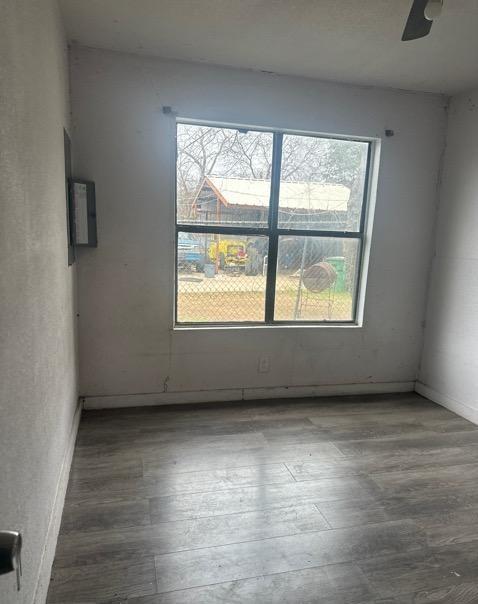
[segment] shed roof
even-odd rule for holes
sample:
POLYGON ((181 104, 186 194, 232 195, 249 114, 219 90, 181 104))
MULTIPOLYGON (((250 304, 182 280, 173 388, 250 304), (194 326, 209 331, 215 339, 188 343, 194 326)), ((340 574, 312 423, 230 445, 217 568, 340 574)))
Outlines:
MULTIPOLYGON (((333 211, 346 211, 351 191, 345 185, 313 182, 291 182, 283 181, 280 186, 280 207, 291 209, 333 211)), ((206 176, 205 181, 215 192, 225 206, 237 205, 255 207, 267 207, 269 203, 270 191, 270 180, 265 180, 238 178, 225 178, 213 176, 206 176)))

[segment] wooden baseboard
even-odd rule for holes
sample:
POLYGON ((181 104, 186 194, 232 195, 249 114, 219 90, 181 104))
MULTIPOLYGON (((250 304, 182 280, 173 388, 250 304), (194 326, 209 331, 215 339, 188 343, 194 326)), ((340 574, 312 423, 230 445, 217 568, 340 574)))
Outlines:
POLYGON ((478 425, 478 408, 474 408, 469 405, 458 400, 443 393, 441 393, 421 382, 417 381, 415 385, 415 391, 425 397, 445 407, 460 416, 478 425))
POLYGON ((49 520, 46 538, 40 562, 39 570, 37 579, 33 604, 45 604, 47 596, 51 573, 61 521, 69 476, 82 409, 82 402, 79 401, 73 420, 69 436, 67 448, 64 455, 56 490, 54 501, 49 520))
POLYGON ((188 403, 232 402, 237 401, 263 399, 315 397, 403 392, 414 392, 414 381, 394 382, 328 385, 257 388, 231 389, 203 391, 169 392, 98 396, 86 396, 82 398, 84 409, 102 409, 126 407, 164 405, 188 403))

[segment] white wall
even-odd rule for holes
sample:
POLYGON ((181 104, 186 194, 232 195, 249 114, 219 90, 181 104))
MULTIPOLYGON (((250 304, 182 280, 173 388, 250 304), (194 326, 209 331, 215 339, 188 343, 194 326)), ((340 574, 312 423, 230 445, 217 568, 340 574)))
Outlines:
POLYGON ((4 604, 43 602, 46 592, 58 517, 52 517, 61 470, 70 442, 77 397, 77 379, 74 325, 74 272, 67 264, 63 137, 63 126, 68 122, 66 49, 56 4, 49 0, 0 0, 0 333, 0 528, 21 530, 24 538, 22 590, 17 594, 14 574, 0 576, 0 602, 4 604))
POLYGON ((81 394, 88 396, 87 405, 116 405, 191 400, 202 398, 233 398, 316 392, 316 386, 339 385, 333 392, 413 389, 422 343, 422 325, 429 266, 439 160, 443 145, 445 121, 444 99, 440 96, 329 84, 311 80, 154 59, 99 50, 74 48, 70 56, 77 175, 96 180, 99 248, 81 251, 79 266, 80 346, 81 394), (385 127, 395 130, 395 137, 382 140, 380 176, 363 327, 221 329, 172 331, 173 280, 174 196, 173 120, 160 112, 163 105, 169 105, 183 117, 371 137, 383 137, 385 127), (271 371, 263 375, 257 372, 258 356, 271 355, 271 371), (285 386, 305 388, 266 391, 257 389, 285 386))
POLYGON ((455 96, 450 103, 449 122, 437 227, 436 244, 426 320, 426 335, 417 390, 433 399, 444 404, 465 417, 478 423, 478 286, 478 91, 455 96))

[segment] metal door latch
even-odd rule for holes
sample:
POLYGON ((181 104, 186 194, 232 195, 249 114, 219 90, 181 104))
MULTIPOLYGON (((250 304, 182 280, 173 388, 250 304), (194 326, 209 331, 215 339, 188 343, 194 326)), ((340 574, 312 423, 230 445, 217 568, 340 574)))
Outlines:
POLYGON ((16 571, 17 587, 18 592, 20 589, 20 580, 22 573, 21 557, 22 537, 20 533, 16 531, 12 531, 0 530, 0 575, 16 571))

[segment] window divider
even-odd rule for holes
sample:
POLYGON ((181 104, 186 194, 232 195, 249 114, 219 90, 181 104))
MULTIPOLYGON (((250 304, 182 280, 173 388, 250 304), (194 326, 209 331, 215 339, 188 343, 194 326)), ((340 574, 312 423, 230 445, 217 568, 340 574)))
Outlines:
POLYGON ((249 236, 257 235, 258 236, 269 236, 269 227, 238 227, 218 224, 214 225, 195 224, 187 223, 189 224, 176 223, 176 231, 180 232, 206 234, 206 233, 213 234, 218 234, 241 235, 247 234, 249 236))
POLYGON ((270 325, 274 320, 275 297, 278 249, 278 241, 279 235, 277 231, 281 169, 282 155, 282 148, 283 134, 275 131, 273 141, 273 147, 269 212, 269 242, 267 264, 267 274, 265 298, 265 323, 270 325))
MULTIPOLYGON (((238 227, 223 225, 185 224, 177 223, 176 228, 177 232, 220 234, 256 236, 268 236, 271 232, 268 227, 238 227)), ((289 236, 318 237, 343 238, 351 238, 362 239, 365 233, 358 231, 343 231, 285 228, 275 228, 275 230, 279 236, 289 236)))

